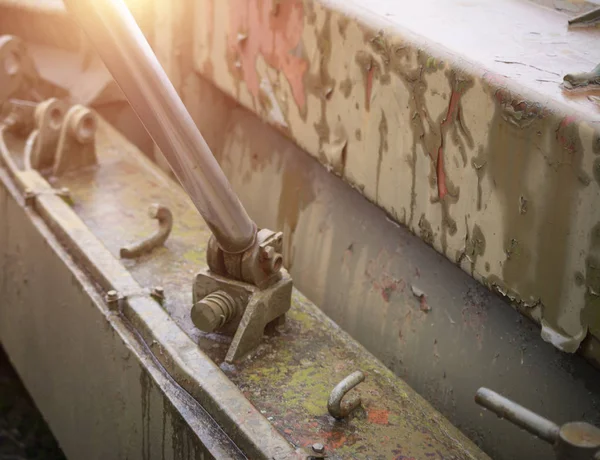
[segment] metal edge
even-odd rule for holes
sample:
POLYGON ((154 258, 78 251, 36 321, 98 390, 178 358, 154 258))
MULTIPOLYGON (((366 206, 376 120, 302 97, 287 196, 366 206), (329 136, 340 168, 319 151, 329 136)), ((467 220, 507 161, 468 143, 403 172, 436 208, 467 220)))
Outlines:
POLYGON ((58 258, 72 274, 74 279, 89 297, 90 301, 111 326, 124 345, 133 353, 142 369, 155 385, 160 388, 163 396, 169 403, 174 411, 184 418, 188 416, 195 420, 193 424, 187 424, 191 431, 212 457, 217 458, 245 458, 239 448, 225 433, 222 429, 197 401, 192 398, 168 373, 152 353, 139 334, 123 316, 110 311, 103 301, 98 289, 61 244, 41 216, 34 211, 25 207, 20 193, 7 171, 0 164, 0 184, 6 191, 7 195, 15 201, 16 205, 21 207, 33 226, 58 258))
POLYGON ((253 458, 283 459, 307 458, 302 452, 293 448, 225 375, 178 326, 149 294, 139 295, 143 290, 128 271, 124 268, 89 230, 73 210, 57 195, 40 193, 44 188, 53 189, 38 173, 16 171, 15 177, 20 185, 37 193, 34 208, 59 241, 65 245, 75 260, 85 269, 103 290, 113 289, 124 295, 136 294, 124 302, 123 314, 139 332, 154 355, 176 382, 202 404, 207 411, 245 454, 253 458))

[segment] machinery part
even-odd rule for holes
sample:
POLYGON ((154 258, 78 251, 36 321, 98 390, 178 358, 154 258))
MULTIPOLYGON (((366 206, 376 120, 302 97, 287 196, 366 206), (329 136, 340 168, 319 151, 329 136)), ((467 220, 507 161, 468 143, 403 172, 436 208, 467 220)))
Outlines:
POLYGON ((119 307, 119 303, 120 297, 117 291, 113 290, 109 290, 105 296, 105 300, 109 309, 113 310, 117 310, 119 307))
POLYGON ((243 253, 255 243, 256 226, 246 212, 198 129, 125 4, 118 0, 66 0, 65 4, 68 10, 74 14, 134 110, 165 157, 177 177, 211 230, 223 251, 230 253, 243 253))
POLYGON ((226 292, 221 290, 209 294, 194 305, 191 314, 194 325, 199 329, 205 332, 213 332, 221 328, 231 321, 239 312, 239 303, 226 292))
POLYGON ((281 274, 282 260, 281 251, 282 235, 265 229, 258 231, 256 225, 249 217, 173 86, 168 78, 125 4, 118 0, 67 0, 65 4, 86 32, 103 61, 211 230, 212 234, 207 251, 207 260, 211 272, 198 274, 194 287, 194 302, 191 314, 196 326, 203 329, 224 328, 231 332, 237 326, 225 361, 231 362, 252 350, 260 343, 266 326, 275 320, 282 322, 291 305, 292 281, 288 274, 281 274), (227 294, 231 295, 231 285, 236 283, 227 279, 243 281, 249 284, 237 286, 234 291, 242 291, 245 300, 242 318, 232 302, 224 295, 205 298, 217 290, 209 287, 220 283, 227 294))
POLYGON ((127 246, 120 249, 120 258, 136 258, 151 251, 155 248, 163 245, 167 239, 171 232, 173 224, 173 217, 170 209, 165 206, 155 203, 150 206, 148 210, 149 217, 158 220, 158 225, 159 227, 156 233, 145 239, 127 246))
POLYGON ((74 105, 66 113, 59 136, 59 138, 54 160, 53 173, 56 176, 72 170, 91 165, 97 163, 95 148, 95 135, 97 127, 97 122, 96 117, 91 110, 81 105, 74 105))
POLYGON ((600 8, 596 8, 596 9, 577 16, 569 20, 568 23, 569 26, 586 27, 594 26, 600 22, 600 8))
POLYGON ((9 35, 2 35, 0 38, 0 104, 4 102, 8 99, 32 89, 38 77, 33 61, 29 55, 23 42, 17 37, 9 35))
POLYGON ((595 89, 600 87, 600 63, 595 68, 588 72, 573 74, 568 74, 563 77, 562 87, 567 91, 586 89, 595 89))
POLYGON ((346 417, 357 408, 361 405, 361 398, 359 397, 354 398, 342 404, 342 400, 347 393, 359 384, 365 380, 365 374, 361 371, 355 371, 344 379, 337 385, 334 388, 330 394, 327 405, 330 415, 336 419, 340 420, 346 417))
POLYGON ((600 429, 586 422, 570 422, 560 426, 544 418, 509 399, 487 388, 481 388, 476 392, 475 399, 476 403, 492 411, 501 418, 505 418, 509 421, 554 446, 557 460, 584 460, 597 459, 600 454, 600 429))
POLYGON ((559 431, 559 427, 552 422, 487 388, 480 388, 477 392, 475 398, 476 403, 496 413, 500 418, 504 418, 543 440, 552 444, 556 441, 559 431))
POLYGON ((38 104, 34 102, 17 99, 10 99, 4 103, 2 121, 8 131, 25 136, 35 128, 35 110, 38 104))
POLYGON ((35 169, 39 170, 51 167, 53 165, 62 124, 66 112, 64 104, 57 99, 51 98, 38 104, 34 111, 35 124, 35 128, 28 136, 24 153, 25 169, 35 169))
POLYGON ((66 204, 70 205, 74 204, 72 198, 70 191, 67 187, 63 187, 58 189, 51 188, 46 190, 41 190, 35 191, 31 189, 26 188, 23 193, 23 197, 25 205, 29 207, 33 206, 37 197, 41 195, 55 195, 61 198, 66 204))
POLYGON ((207 249, 207 262, 209 267, 215 274, 250 283, 260 288, 264 288, 280 280, 280 272, 283 261, 281 253, 283 236, 281 232, 276 232, 266 229, 260 229, 257 233, 256 242, 248 250, 241 254, 230 254, 222 250, 216 239, 212 237, 209 241, 207 249))
POLYGON ((281 325, 285 319, 285 314, 291 306, 292 280, 285 270, 281 270, 280 277, 278 281, 264 289, 245 283, 229 279, 215 274, 209 270, 204 270, 197 274, 193 288, 193 295, 194 303, 191 314, 192 321, 196 327, 207 332, 217 331, 233 336, 225 361, 230 363, 240 358, 251 351, 260 344, 261 340, 268 325, 281 325))

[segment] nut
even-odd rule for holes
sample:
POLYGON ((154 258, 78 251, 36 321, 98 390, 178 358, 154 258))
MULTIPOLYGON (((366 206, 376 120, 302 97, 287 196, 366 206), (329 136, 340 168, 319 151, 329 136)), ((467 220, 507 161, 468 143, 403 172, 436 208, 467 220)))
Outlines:
POLYGON ((322 454, 325 450, 325 446, 323 444, 319 443, 316 443, 312 445, 312 450, 316 453, 322 454))
POLYGON ((117 291, 113 290, 109 290, 105 296, 105 300, 107 304, 110 309, 116 309, 118 306, 119 299, 119 295, 117 291))
POLYGON ((35 194, 30 188, 26 188, 24 192, 24 197, 25 205, 27 206, 31 206, 34 204, 36 195, 35 194))

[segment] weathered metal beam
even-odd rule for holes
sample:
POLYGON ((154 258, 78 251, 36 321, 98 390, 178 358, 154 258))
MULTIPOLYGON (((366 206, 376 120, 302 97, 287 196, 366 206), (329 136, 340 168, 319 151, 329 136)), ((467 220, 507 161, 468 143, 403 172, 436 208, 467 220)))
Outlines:
POLYGON ((203 408, 168 375, 126 319, 108 310, 94 284, 34 210, 25 206, 20 191, 14 187, 4 168, 0 167, 0 339, 18 373, 68 458, 85 458, 91 460, 137 458, 193 459, 202 458, 246 458, 203 408))

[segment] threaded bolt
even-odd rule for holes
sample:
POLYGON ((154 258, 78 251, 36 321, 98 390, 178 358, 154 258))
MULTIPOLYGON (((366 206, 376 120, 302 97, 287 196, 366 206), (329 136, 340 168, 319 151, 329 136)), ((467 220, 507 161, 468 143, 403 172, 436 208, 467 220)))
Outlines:
POLYGON ((118 292, 114 290, 109 290, 105 296, 105 300, 108 306, 111 310, 115 310, 118 306, 119 296, 118 292))
POLYGON ((205 332, 212 332, 221 328, 227 324, 236 314, 238 310, 238 304, 226 291, 217 291, 208 295, 196 303, 192 308, 191 315, 192 321, 197 328, 205 332))

